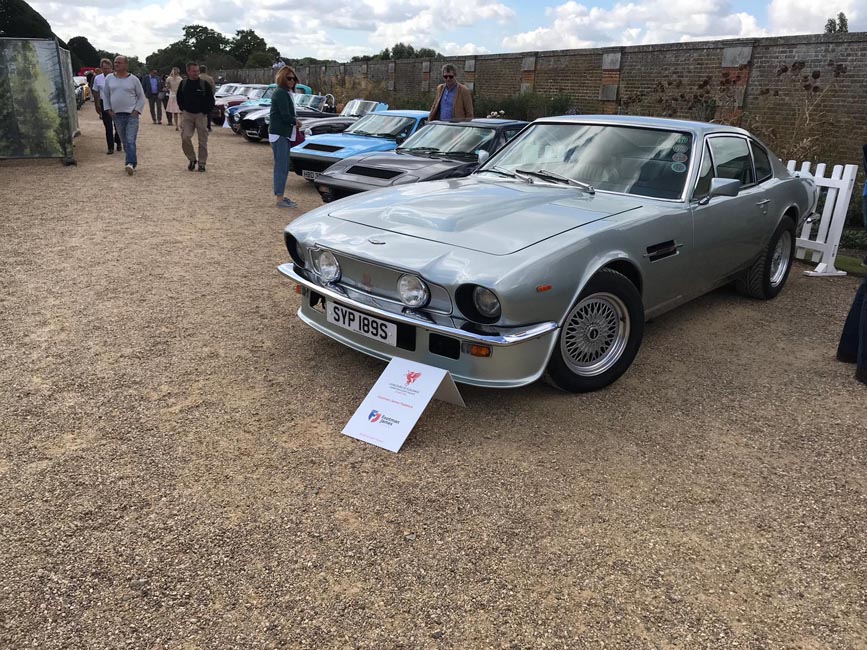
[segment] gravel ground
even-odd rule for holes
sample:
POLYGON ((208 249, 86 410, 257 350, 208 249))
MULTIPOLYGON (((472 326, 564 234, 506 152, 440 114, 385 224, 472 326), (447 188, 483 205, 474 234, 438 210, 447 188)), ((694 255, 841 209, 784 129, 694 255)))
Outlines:
MULTIPOLYGON (((565 395, 541 385, 500 392, 462 386, 467 409, 434 402, 398 456, 340 435, 340 430, 384 366, 316 334, 296 320, 298 298, 275 269, 286 258, 280 231, 293 214, 270 203, 270 149, 215 128, 207 174, 189 173, 174 128, 141 123, 139 172, 126 178, 120 155, 105 156, 100 126, 89 103, 81 111, 83 134, 76 141, 77 168, 50 161, 0 163, 0 574, 0 648, 221 648, 625 648, 866 648, 867 625, 867 392, 833 356, 840 327, 857 283, 852 279, 806 279, 796 273, 779 299, 761 304, 721 290, 650 323, 635 366, 611 389, 584 396, 565 395)), ((305 210, 320 203, 312 187, 292 176, 289 190, 305 210)))

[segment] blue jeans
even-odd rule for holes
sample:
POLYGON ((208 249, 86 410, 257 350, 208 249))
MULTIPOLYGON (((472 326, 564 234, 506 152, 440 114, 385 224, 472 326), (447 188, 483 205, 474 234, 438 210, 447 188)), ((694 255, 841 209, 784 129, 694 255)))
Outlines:
POLYGON ((137 166, 136 147, 136 141, 139 125, 139 117, 135 117, 130 113, 115 113, 114 121, 116 129, 123 143, 126 157, 125 164, 131 164, 134 168, 137 166))
POLYGON ((274 158, 273 181, 273 187, 274 195, 278 197, 282 197, 284 193, 287 180, 288 174, 291 169, 290 152, 290 142, 288 138, 282 136, 276 141, 271 143, 272 150, 274 158))
POLYGON ((838 357, 848 361, 855 360, 859 373, 867 376, 867 278, 865 278, 859 287, 845 323, 838 349, 838 357))

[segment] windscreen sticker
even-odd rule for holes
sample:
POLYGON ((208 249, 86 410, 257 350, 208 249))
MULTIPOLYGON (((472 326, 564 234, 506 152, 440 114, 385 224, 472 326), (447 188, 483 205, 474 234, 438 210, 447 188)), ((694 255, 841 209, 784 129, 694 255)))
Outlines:
POLYGON ((677 144, 672 147, 674 152, 679 153, 684 153, 688 151, 688 146, 685 144, 677 144))
POLYGON ((679 173, 683 173, 687 170, 687 166, 684 164, 679 162, 671 163, 671 168, 673 172, 679 173))
POLYGON ((672 157, 672 161, 676 162, 683 163, 687 162, 688 158, 687 154, 681 153, 675 153, 672 157))
POLYGON ((688 144, 689 142, 689 137, 687 136, 680 136, 677 140, 677 144, 688 144))

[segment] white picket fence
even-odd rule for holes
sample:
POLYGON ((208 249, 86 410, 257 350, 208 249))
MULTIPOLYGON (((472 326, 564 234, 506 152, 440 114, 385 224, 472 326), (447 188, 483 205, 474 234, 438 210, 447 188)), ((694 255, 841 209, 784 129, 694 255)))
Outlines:
MULTIPOLYGON (((836 269, 835 261, 844 226, 857 172, 857 165, 835 165, 829 177, 825 176, 826 168, 825 163, 819 163, 812 174, 820 191, 825 198, 818 229, 814 230, 813 225, 818 217, 811 215, 803 226, 801 234, 796 240, 797 250, 796 256, 806 261, 817 263, 816 269, 804 273, 809 276, 821 277, 846 275, 845 271, 836 269)), ((786 166, 791 173, 810 173, 811 163, 805 161, 796 172, 796 161, 790 160, 786 166)))

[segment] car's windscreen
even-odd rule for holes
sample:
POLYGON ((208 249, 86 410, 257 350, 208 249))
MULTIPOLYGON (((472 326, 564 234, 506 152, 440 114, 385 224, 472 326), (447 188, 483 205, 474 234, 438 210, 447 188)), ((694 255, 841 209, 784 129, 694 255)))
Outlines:
POLYGON ((496 133, 494 129, 442 124, 430 124, 419 131, 406 141, 398 150, 405 151, 413 151, 436 153, 476 153, 480 150, 489 150, 495 138, 496 133))
POLYGON ((275 87, 270 87, 268 88, 267 88, 262 96, 262 99, 270 99, 276 89, 275 87))
POLYGON ((361 118, 354 124, 349 127, 345 132, 361 135, 389 138, 405 137, 412 128, 416 121, 413 118, 373 113, 361 118))
POLYGON ((342 116, 363 116, 373 111, 377 107, 377 102, 373 101, 368 101, 355 99, 347 103, 341 113, 342 116))
POLYGON ((251 99, 258 99, 262 97, 263 96, 266 89, 258 88, 257 89, 253 89, 249 95, 250 100, 251 99))
POLYGON ((293 100, 297 108, 305 108, 315 110, 320 110, 325 101, 325 97, 318 95, 293 94, 293 100))
POLYGON ((589 184, 599 190, 668 199, 679 199, 682 195, 688 174, 692 137, 689 133, 638 127, 588 124, 553 124, 537 123, 527 129, 484 165, 482 172, 497 173, 496 169, 520 175, 522 171, 539 172, 546 171, 589 184))

